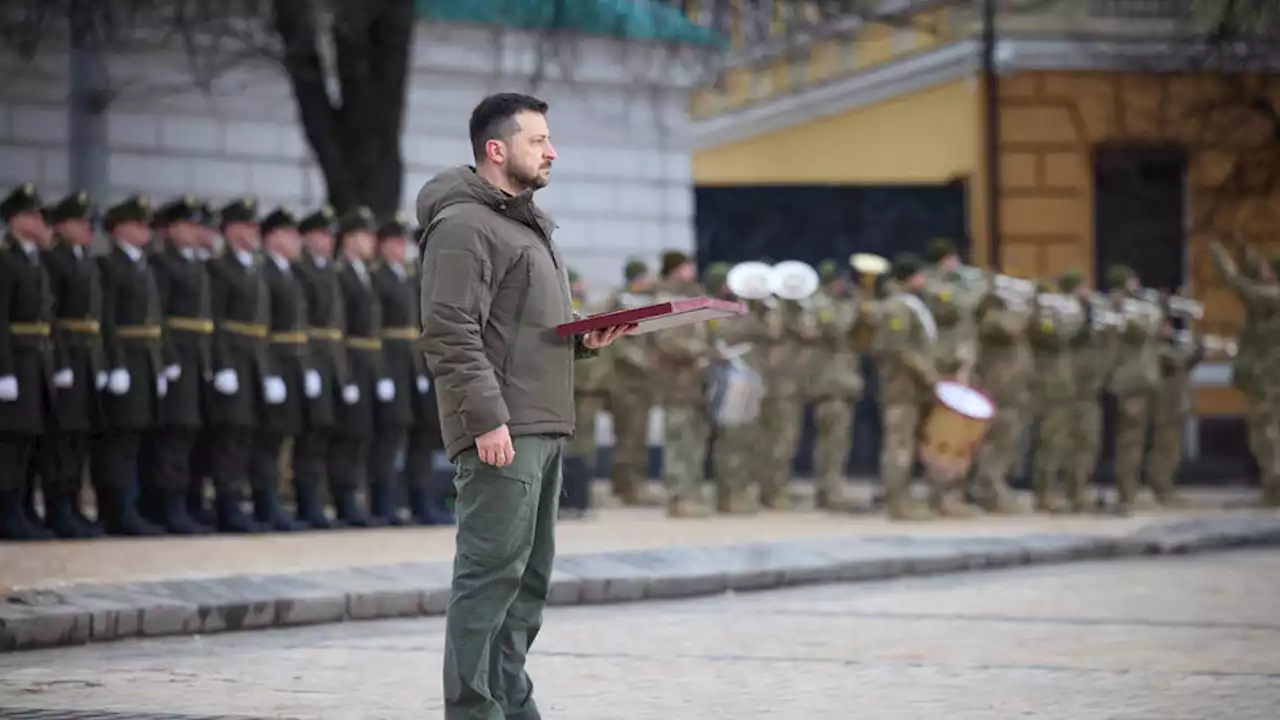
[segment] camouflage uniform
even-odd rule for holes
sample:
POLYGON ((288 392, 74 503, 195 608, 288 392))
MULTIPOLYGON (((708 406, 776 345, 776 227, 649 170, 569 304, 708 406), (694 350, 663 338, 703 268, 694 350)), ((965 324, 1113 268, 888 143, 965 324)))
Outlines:
POLYGON ((1177 507, 1183 505, 1176 493, 1176 477, 1178 468, 1183 458, 1186 427, 1194 409, 1191 379, 1191 373, 1204 356, 1204 349, 1198 337, 1193 335, 1190 342, 1178 342, 1171 338, 1159 347, 1161 379, 1154 398, 1151 453, 1147 461, 1147 480, 1158 503, 1167 507, 1177 507))
MULTIPOLYGON (((911 498, 910 485, 918 448, 917 435, 922 418, 933 398, 933 387, 938 380, 934 354, 937 343, 937 327, 927 308, 912 294, 897 290, 879 304, 878 326, 871 346, 878 370, 883 431, 880 465, 888 514, 893 519, 917 520, 932 518, 934 514, 911 498)), ((905 255, 894 262, 894 275, 901 282, 919 273, 919 260, 905 255)))
POLYGON ((762 459, 761 505, 774 510, 785 510, 791 507, 789 488, 792 477, 792 467, 803 428, 804 394, 812 354, 819 336, 817 319, 810 302, 780 300, 778 309, 784 328, 781 338, 770 346, 766 367, 762 369, 766 389, 761 408, 761 432, 767 440, 765 444, 771 452, 762 459))
MULTIPOLYGON (((594 477, 598 452, 596 441, 597 417, 605 410, 608 403, 612 367, 607 358, 598 356, 580 359, 574 367, 575 433, 568 445, 564 466, 564 495, 560 508, 561 517, 579 515, 590 509, 591 493, 591 482, 594 477)), ((575 313, 589 314, 582 295, 577 289, 577 275, 570 272, 570 283, 574 290, 573 305, 575 313)))
POLYGON ((989 424, 976 460, 974 476, 974 494, 981 508, 992 512, 1017 513, 1020 507, 1007 483, 1016 458, 1025 425, 1031 420, 1031 380, 1034 362, 1026 331, 1031 310, 1010 305, 993 295, 983 301, 978 310, 979 350, 975 373, 976 384, 994 401, 995 413, 989 424))
POLYGON ((1233 370, 1233 384, 1244 392, 1249 402, 1247 421, 1250 447, 1260 468, 1262 484, 1261 505, 1280 508, 1280 381, 1274 369, 1280 365, 1280 285, 1273 280, 1267 282, 1245 278, 1223 246, 1214 243, 1212 257, 1218 272, 1241 300, 1245 310, 1245 325, 1240 334, 1233 370))
MULTIPOLYGON (((613 492, 624 504, 634 506, 650 506, 658 503, 648 487, 648 434, 650 413, 655 401, 653 351, 652 338, 647 335, 619 338, 603 354, 611 365, 612 382, 607 400, 608 408, 612 417, 615 441, 612 449, 611 484, 613 492)), ((638 282, 648 271, 643 262, 632 260, 626 266, 627 287, 611 299, 609 310, 643 306, 655 301, 650 289, 639 286, 638 282)))
MULTIPOLYGON (((1094 506, 1089 491, 1102 446, 1103 423, 1101 398, 1115 360, 1118 338, 1114 328, 1094 327, 1092 303, 1082 302, 1082 313, 1086 319, 1073 344, 1072 357, 1075 381, 1075 398, 1071 415, 1071 428, 1069 444, 1072 450, 1072 458, 1069 462, 1067 488, 1071 511, 1086 512, 1094 506)), ((1079 281, 1073 278, 1063 290, 1072 289, 1070 283, 1079 281)))
MULTIPOLYGON (((1160 377, 1158 334, 1164 320, 1153 317, 1159 306, 1152 305, 1152 318, 1127 317, 1120 339, 1114 371, 1110 380, 1110 388, 1117 402, 1115 478, 1118 495, 1118 511, 1131 511, 1138 492, 1153 404, 1160 377)), ((1131 296, 1124 286, 1134 274, 1128 268, 1113 268, 1109 274, 1114 307, 1119 312, 1123 311, 1125 302, 1131 296)))
MULTIPOLYGON (((667 513, 674 517, 696 517, 707 515, 701 488, 710 433, 710 425, 705 396, 705 364, 712 351, 710 328, 704 323, 692 323, 651 334, 656 358, 655 376, 662 379, 658 390, 664 413, 664 424, 662 476, 667 495, 667 513)), ((664 281, 658 288, 658 300, 701 295, 701 289, 695 285, 664 281)))
POLYGON ((814 446, 814 470, 817 492, 816 503, 819 508, 839 511, 850 508, 845 492, 845 468, 852 445, 852 437, 854 405, 862 393, 864 384, 857 355, 853 346, 858 311, 856 302, 844 294, 825 288, 813 297, 820 343, 814 350, 808 378, 806 397, 812 402, 816 435, 814 446))
POLYGON ((1032 394, 1037 417, 1036 448, 1032 463, 1032 486, 1036 510, 1041 511, 1056 511, 1063 508, 1053 493, 1062 472, 1068 469, 1071 453, 1070 436, 1076 391, 1073 353, 1075 337, 1080 330, 1079 321, 1072 321, 1037 310, 1032 320, 1030 335, 1034 353, 1034 373, 1032 381, 1032 394))

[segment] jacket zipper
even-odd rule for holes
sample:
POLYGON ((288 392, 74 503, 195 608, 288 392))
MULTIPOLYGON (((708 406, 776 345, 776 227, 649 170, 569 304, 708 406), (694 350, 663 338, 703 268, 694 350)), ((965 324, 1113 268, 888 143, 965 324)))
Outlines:
POLYGON ((525 277, 518 296, 516 308, 513 317, 513 336, 508 346, 502 362, 503 374, 503 385, 508 384, 510 376, 510 368, 518 343, 521 333, 521 327, 527 304, 532 287, 532 269, 526 261, 526 270, 525 277))

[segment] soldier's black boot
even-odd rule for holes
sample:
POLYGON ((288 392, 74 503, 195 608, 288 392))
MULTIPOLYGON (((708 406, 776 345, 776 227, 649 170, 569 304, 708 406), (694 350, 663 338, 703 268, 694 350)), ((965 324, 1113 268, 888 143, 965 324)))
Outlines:
POLYGON ((99 511, 105 533, 114 536, 157 536, 165 534, 165 529, 153 523, 139 515, 131 490, 112 490, 99 499, 99 511))
POLYGON ((55 535, 44 528, 32 523, 28 515, 26 507, 26 496, 22 490, 15 491, 0 491, 0 540, 21 541, 31 541, 52 539, 55 535))
POLYGON ((86 539, 94 536, 91 528, 82 523, 76 508, 72 503, 72 494, 67 492, 53 491, 45 489, 45 526, 59 538, 64 539, 86 539))
POLYGON ((308 524, 291 516, 283 504, 278 491, 274 488, 263 490, 255 490, 253 494, 254 520, 258 523, 278 532, 292 532, 310 529, 308 524))
POLYGON ((159 515, 159 522, 166 528, 168 532, 177 535, 200 535, 212 533, 212 528, 203 524, 192 518, 187 509, 187 497, 185 491, 178 490, 164 493, 159 515))
POLYGON ((332 529, 335 525, 326 515, 325 506, 318 491, 314 486, 307 484, 295 484, 295 490, 297 509, 297 518, 308 525, 313 530, 332 529))
POLYGON ((393 487, 386 484, 377 484, 370 487, 369 500, 370 515, 378 519, 382 525, 400 526, 406 524, 399 516, 400 507, 393 487))
POLYGON ((205 494, 206 484, 204 478, 192 478, 188 487, 186 495, 186 503, 188 515, 201 524, 206 526, 213 527, 217 524, 217 513, 207 505, 205 494))
POLYGON ((357 499, 354 488, 333 489, 333 498, 337 519, 349 527, 378 527, 384 525, 379 519, 372 516, 363 509, 357 499))
POLYGON ((244 512, 241 506, 241 498, 238 492, 219 492, 215 499, 216 528, 218 532, 246 534, 266 532, 270 530, 256 522, 244 512))
POLYGON ((564 461, 562 474, 563 480, 560 507, 560 516, 569 518, 585 516, 590 508, 590 471, 584 458, 580 456, 567 456, 564 461))

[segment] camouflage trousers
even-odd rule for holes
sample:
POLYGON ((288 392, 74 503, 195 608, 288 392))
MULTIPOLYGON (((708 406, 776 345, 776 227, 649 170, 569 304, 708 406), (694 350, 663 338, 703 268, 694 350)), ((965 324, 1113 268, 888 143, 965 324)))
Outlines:
POLYGON ((1280 506, 1280 403, 1273 403, 1264 398, 1251 398, 1246 418, 1249 447, 1259 467, 1262 482, 1264 503, 1273 506, 1280 506))
POLYGON ((760 411, 761 445, 760 498, 765 505, 786 499, 792 476, 792 467, 803 428, 803 399, 799 394, 766 396, 762 402, 760 411))
POLYGON ((1147 432, 1151 421, 1152 399, 1147 393, 1117 397, 1116 449, 1115 454, 1115 479, 1119 502, 1123 505, 1132 505, 1136 498, 1140 483, 1146 448, 1147 432))
POLYGON ((1073 453, 1070 465, 1069 491, 1073 494, 1073 501, 1082 506, 1088 503, 1089 498, 1085 497, 1093 478, 1102 447, 1103 415, 1100 401, 1096 398, 1077 399, 1074 404, 1070 441, 1073 453))
POLYGON ((1025 425, 1031 415, 1027 408, 1014 405, 1000 405, 988 425, 975 461, 974 480, 974 495, 985 505, 993 504, 1010 495, 1008 480, 1018 456, 1020 441, 1025 425))
POLYGON ((635 387, 622 387, 609 396, 608 404, 612 416, 615 441, 612 451, 612 462, 610 474, 612 488, 615 494, 623 498, 639 496, 648 479, 648 431, 652 396, 635 387))
MULTIPOLYGON (((918 436, 922 420, 930 407, 913 404, 896 403, 882 405, 882 442, 880 458, 880 472, 884 488, 886 503, 893 504, 908 499, 919 446, 918 436)), ((957 489, 961 479, 947 477, 926 471, 931 498, 936 500, 949 491, 957 489)))
POLYGON ((662 478, 667 494, 667 504, 682 502, 700 503, 702 499, 702 486, 706 455, 710 433, 710 423, 705 404, 699 402, 692 404, 681 404, 669 403, 664 406, 664 435, 662 471, 662 478))
POLYGON ((843 495, 846 477, 845 470, 853 442, 852 437, 854 404, 851 398, 837 398, 818 398, 813 405, 816 430, 813 458, 817 491, 832 499, 843 495))
POLYGON ((1038 505, 1042 506, 1050 498, 1062 474, 1071 468, 1073 448, 1071 442, 1071 435, 1075 405, 1069 400, 1041 400, 1037 420, 1036 448, 1032 464, 1032 486, 1038 505))
POLYGON ((755 423, 736 427, 718 427, 712 449, 712 458, 717 492, 720 499, 726 501, 732 498, 744 498, 751 487, 759 484, 761 476, 761 450, 764 439, 759 425, 755 423))
POLYGON ((599 414, 605 410, 608 404, 608 397, 600 393, 579 391, 575 395, 575 433, 567 448, 568 455, 583 457, 594 467, 597 454, 596 433, 599 414))
POLYGON ((1157 500, 1170 500, 1175 491, 1177 471, 1183 458, 1186 428, 1190 416, 1180 412, 1162 412, 1158 407, 1152 418, 1152 426, 1151 451, 1146 464, 1146 480, 1157 500))

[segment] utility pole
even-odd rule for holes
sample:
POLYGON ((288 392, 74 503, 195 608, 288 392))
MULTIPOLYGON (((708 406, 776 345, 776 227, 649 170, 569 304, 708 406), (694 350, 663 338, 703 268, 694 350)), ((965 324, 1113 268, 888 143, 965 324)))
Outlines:
POLYGON ((982 31, 981 36, 981 71, 984 93, 984 141, 987 188, 985 207, 988 231, 988 266, 994 269, 1001 269, 1002 253, 1000 210, 1000 125, 999 78, 997 52, 997 0, 981 0, 982 31))

